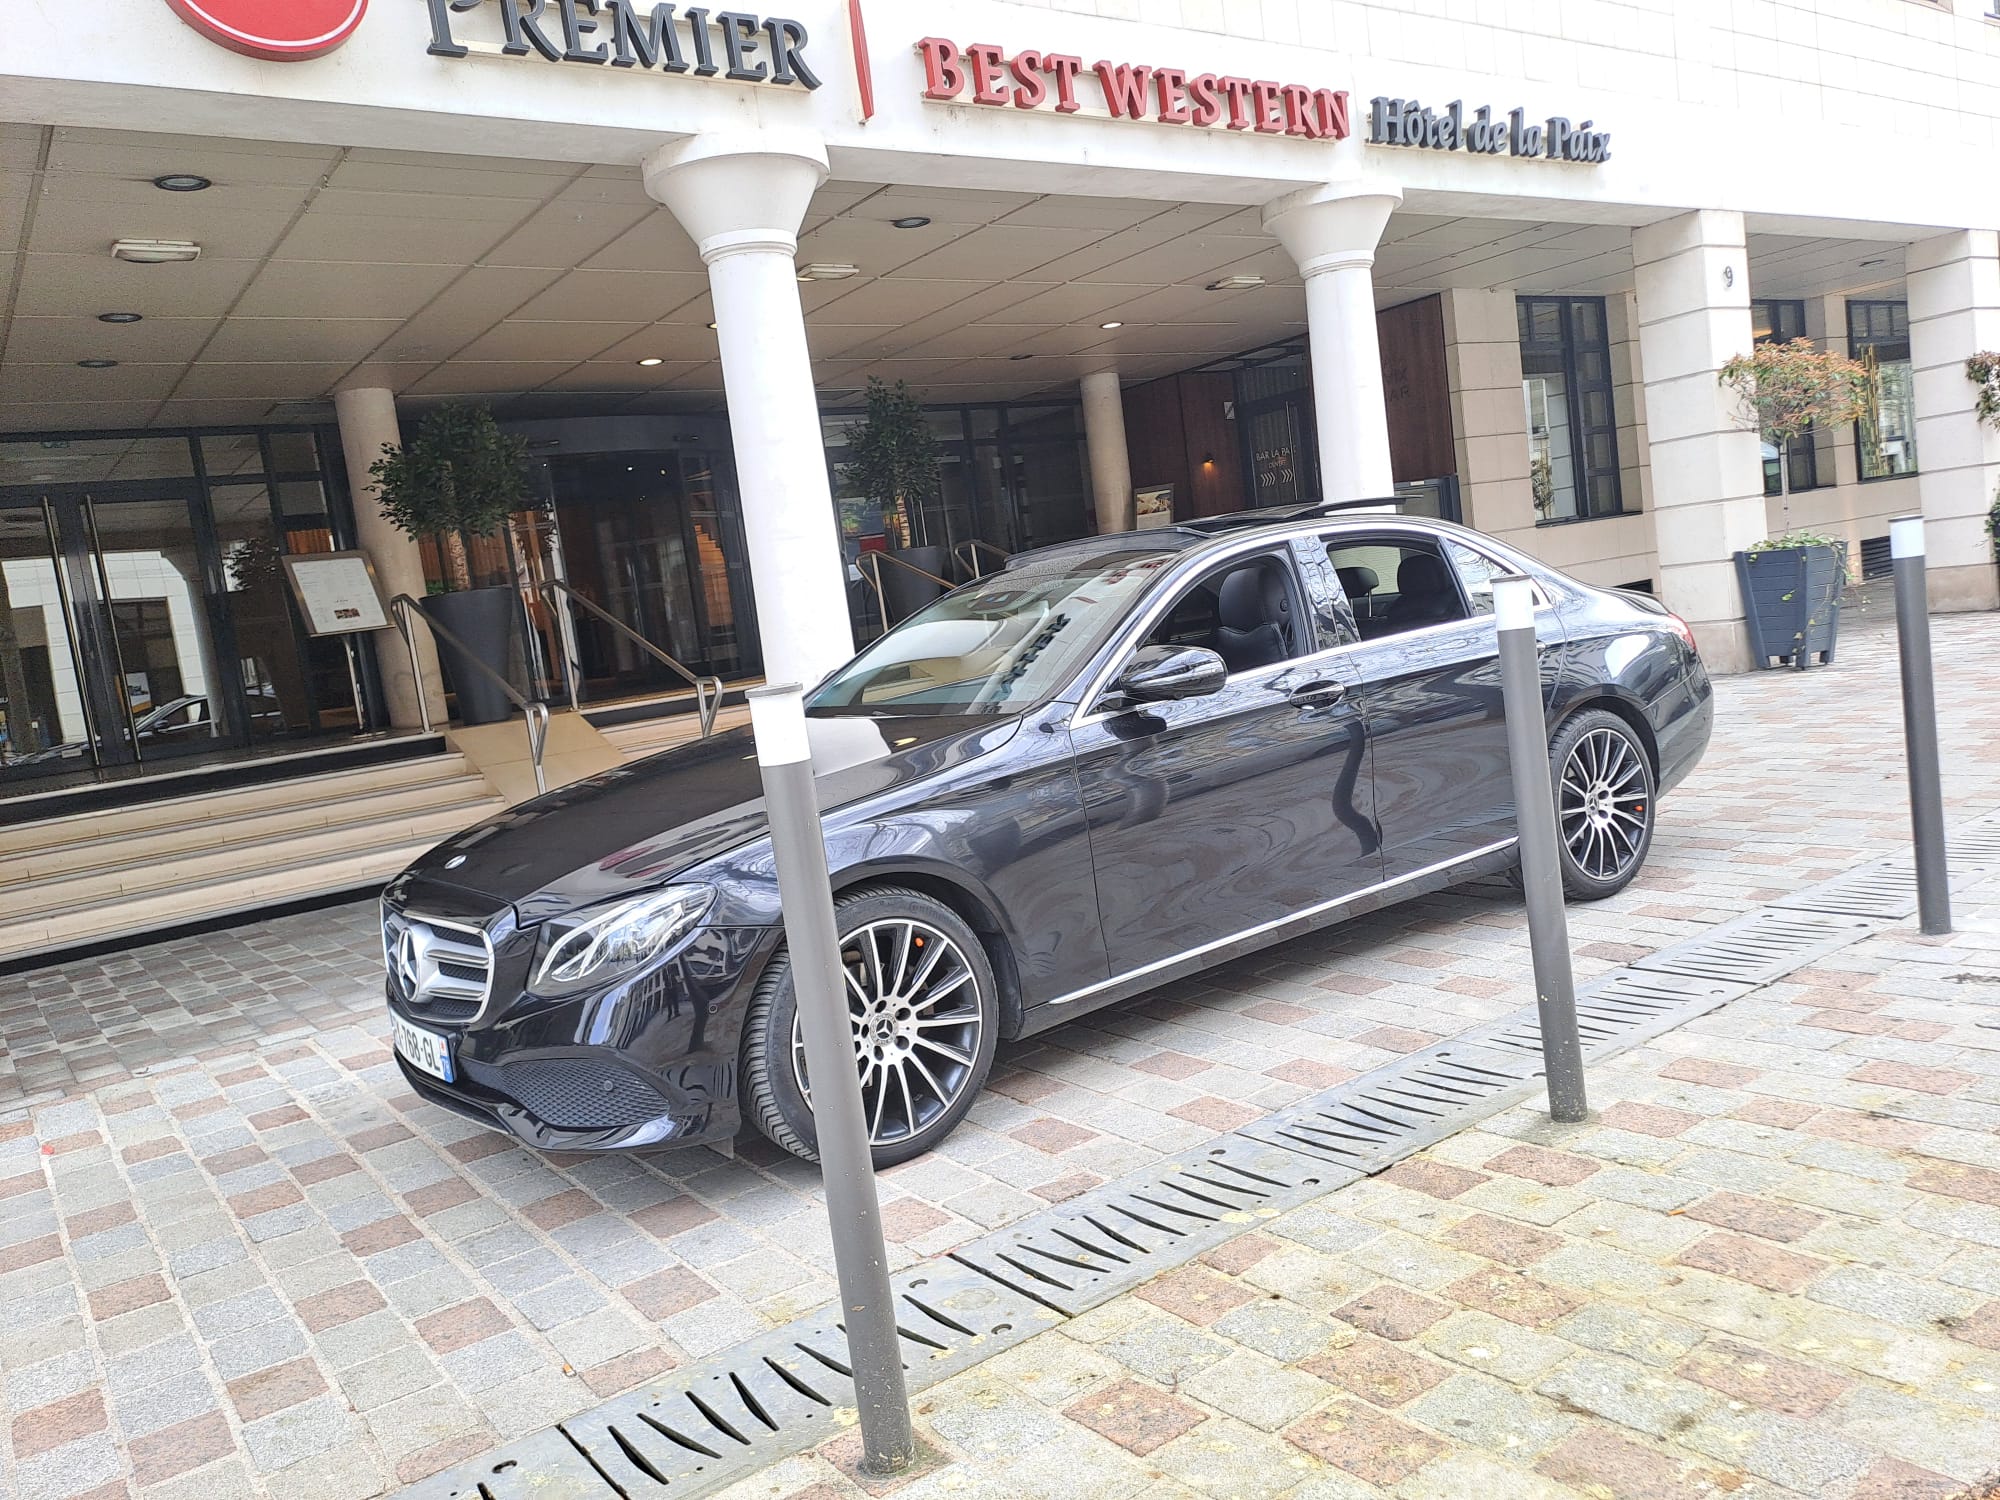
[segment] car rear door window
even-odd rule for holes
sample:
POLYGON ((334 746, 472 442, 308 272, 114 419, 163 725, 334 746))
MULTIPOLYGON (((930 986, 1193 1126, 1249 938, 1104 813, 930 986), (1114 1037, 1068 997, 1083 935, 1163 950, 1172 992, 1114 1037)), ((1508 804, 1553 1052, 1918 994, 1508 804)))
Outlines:
MULTIPOLYGON (((1513 570, 1482 552, 1454 540, 1446 539, 1443 544, 1473 614, 1481 617, 1494 613, 1493 594, 1493 579, 1510 575, 1513 570)), ((1532 595, 1536 608, 1546 607, 1549 602, 1539 583, 1531 583, 1532 595)))
POLYGON ((1328 557, 1353 610, 1358 631, 1365 641, 1470 618, 1457 575, 1435 542, 1410 537, 1333 538, 1327 545, 1328 557))

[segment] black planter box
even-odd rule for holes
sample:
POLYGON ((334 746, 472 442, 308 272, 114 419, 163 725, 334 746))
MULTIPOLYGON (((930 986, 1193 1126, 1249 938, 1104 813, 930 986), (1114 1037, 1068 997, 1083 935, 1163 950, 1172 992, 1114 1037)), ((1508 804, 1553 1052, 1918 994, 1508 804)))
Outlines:
MULTIPOLYGON (((471 655, 504 678, 508 676, 520 603, 515 589, 501 586, 427 595, 421 602, 426 613, 470 648, 471 655)), ((434 642, 454 697, 457 716, 465 726, 502 722, 513 713, 513 704, 493 679, 473 666, 454 643, 438 635, 434 642)))
POLYGON ((1845 579, 1845 546, 1818 545, 1734 553, 1734 558, 1745 608, 1752 658, 1760 669, 1782 664, 1804 669, 1816 654, 1823 665, 1832 662, 1836 643, 1841 595, 1845 579))

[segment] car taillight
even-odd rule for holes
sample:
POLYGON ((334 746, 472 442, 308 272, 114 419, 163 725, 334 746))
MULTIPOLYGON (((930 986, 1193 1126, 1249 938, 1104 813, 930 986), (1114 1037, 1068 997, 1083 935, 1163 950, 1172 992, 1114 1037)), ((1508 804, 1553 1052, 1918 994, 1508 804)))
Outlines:
POLYGON ((1673 630, 1686 646, 1691 656, 1698 656, 1698 649, 1694 634, 1688 623, 1677 614, 1668 611, 1667 618, 1673 630))

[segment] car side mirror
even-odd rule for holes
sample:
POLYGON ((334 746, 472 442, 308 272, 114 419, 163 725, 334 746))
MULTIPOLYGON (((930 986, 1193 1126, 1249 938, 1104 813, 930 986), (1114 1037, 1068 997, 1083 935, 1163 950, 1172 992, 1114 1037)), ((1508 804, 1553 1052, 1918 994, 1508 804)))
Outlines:
POLYGON ((1142 646, 1110 685, 1110 691, 1128 703, 1171 701, 1210 695, 1222 689, 1229 673, 1221 655, 1207 648, 1169 645, 1142 646))

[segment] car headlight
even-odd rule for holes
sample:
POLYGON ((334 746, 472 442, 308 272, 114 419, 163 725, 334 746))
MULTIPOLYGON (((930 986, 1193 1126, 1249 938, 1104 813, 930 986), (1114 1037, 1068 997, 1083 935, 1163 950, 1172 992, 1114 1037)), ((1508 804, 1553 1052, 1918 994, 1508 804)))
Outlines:
POLYGON ((529 987, 537 991, 569 989, 585 982, 604 982, 651 962, 697 924, 712 903, 714 891, 705 885, 676 885, 637 898, 590 909, 552 926, 552 935, 529 987))

